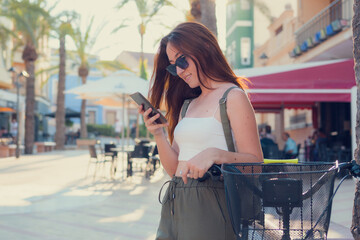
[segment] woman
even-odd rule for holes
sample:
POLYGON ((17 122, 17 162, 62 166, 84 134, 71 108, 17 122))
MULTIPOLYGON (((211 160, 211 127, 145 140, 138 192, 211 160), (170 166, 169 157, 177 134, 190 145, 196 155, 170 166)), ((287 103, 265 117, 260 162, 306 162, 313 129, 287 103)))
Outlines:
POLYGON ((227 62, 213 34, 204 26, 198 23, 187 22, 179 25, 169 34, 162 39, 155 60, 155 64, 150 95, 150 100, 154 106, 158 108, 164 99, 167 110, 168 124, 156 124, 155 120, 159 117, 159 114, 149 118, 150 109, 145 111, 139 106, 139 112, 143 115, 146 127, 155 137, 162 165, 168 174, 173 177, 164 198, 160 224, 156 239, 235 239, 226 206, 223 182, 209 178, 204 181, 198 181, 213 164, 244 162, 262 162, 262 155, 253 108, 243 90, 244 86, 243 79, 237 77, 227 62), (237 153, 228 151, 220 119, 219 107, 219 100, 227 89, 234 86, 238 87, 230 91, 227 98, 227 114, 230 121, 237 153), (186 114, 183 119, 180 114, 185 99, 193 99, 187 109, 186 114), (170 144, 162 128, 168 127, 170 144))

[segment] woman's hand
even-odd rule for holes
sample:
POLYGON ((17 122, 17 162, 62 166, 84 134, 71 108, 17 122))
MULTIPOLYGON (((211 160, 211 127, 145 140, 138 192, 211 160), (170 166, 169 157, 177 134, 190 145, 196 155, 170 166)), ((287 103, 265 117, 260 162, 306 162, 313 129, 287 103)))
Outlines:
POLYGON ((143 115, 145 124, 146 127, 151 134, 155 136, 163 134, 163 132, 162 128, 168 126, 168 123, 160 124, 159 124, 155 122, 160 116, 160 114, 159 113, 153 116, 154 117, 149 117, 149 115, 152 111, 152 109, 150 108, 145 111, 144 112, 143 107, 141 104, 138 109, 138 112, 143 115))
POLYGON ((221 153, 222 150, 221 150, 217 148, 208 148, 203 151, 199 153, 189 160, 187 161, 186 168, 182 173, 182 178, 185 184, 187 183, 187 177, 193 178, 195 179, 202 178, 204 175, 213 164, 219 161, 221 153))

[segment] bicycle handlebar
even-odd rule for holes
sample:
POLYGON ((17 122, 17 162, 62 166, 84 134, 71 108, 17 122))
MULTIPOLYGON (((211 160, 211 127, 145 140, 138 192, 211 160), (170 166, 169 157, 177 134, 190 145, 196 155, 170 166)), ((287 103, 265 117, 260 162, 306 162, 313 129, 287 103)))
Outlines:
POLYGON ((351 172, 350 173, 353 177, 360 178, 360 165, 357 164, 355 160, 351 160, 353 161, 342 163, 341 162, 338 166, 339 169, 347 169, 351 172))

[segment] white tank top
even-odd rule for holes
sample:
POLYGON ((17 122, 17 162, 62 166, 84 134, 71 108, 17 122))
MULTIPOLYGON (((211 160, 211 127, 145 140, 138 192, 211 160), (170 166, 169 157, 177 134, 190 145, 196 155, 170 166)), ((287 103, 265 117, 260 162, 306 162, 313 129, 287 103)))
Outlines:
MULTIPOLYGON (((228 150, 221 122, 220 122, 214 117, 195 118, 187 117, 182 118, 179 122, 175 128, 174 133, 174 139, 178 145, 179 149, 178 161, 187 161, 202 151, 208 148, 215 147, 224 150, 228 150)), ((218 108, 216 108, 214 115, 215 114, 218 108)))

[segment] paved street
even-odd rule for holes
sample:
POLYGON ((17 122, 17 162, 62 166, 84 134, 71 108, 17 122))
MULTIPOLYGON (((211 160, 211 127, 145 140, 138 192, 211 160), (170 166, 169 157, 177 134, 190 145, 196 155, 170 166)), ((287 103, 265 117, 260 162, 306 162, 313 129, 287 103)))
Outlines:
MULTIPOLYGON (((119 239, 123 240, 134 239, 154 239, 159 219, 161 206, 158 201, 158 193, 161 186, 168 178, 160 168, 150 180, 145 179, 141 173, 136 173, 134 177, 125 179, 122 174, 121 168, 124 164, 119 161, 119 170, 114 180, 110 179, 107 165, 105 171, 100 171, 94 182, 92 178, 94 166, 90 165, 89 176, 85 178, 87 170, 89 155, 87 150, 68 150, 63 152, 58 151, 28 156, 22 156, 17 160, 13 158, 0 158, 0 239, 10 240, 15 239, 27 240, 40 239, 119 239)), ((353 180, 346 180, 341 187, 334 200, 329 239, 352 239, 349 229, 350 225, 355 183, 353 180)))

